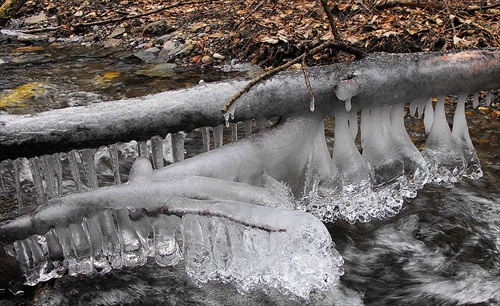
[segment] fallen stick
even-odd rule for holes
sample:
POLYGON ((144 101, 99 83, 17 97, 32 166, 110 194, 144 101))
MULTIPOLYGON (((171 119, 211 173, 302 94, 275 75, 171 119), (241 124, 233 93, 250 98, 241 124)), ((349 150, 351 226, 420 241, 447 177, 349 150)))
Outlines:
MULTIPOLYGON (((187 131, 204 126, 216 126, 225 122, 220 112, 221 105, 248 83, 242 80, 209 84, 147 96, 142 98, 100 103, 87 106, 55 110, 29 116, 9 115, 0 115, 0 160, 37 156, 74 149, 93 148, 118 142, 146 140, 155 135, 165 136, 169 133, 187 131)), ((336 107, 344 107, 345 94, 350 95, 353 110, 390 103, 410 102, 434 96, 446 94, 475 93, 481 90, 499 89, 500 85, 500 48, 473 51, 402 54, 371 54, 359 61, 328 66, 308 68, 308 74, 315 98, 316 110, 323 113, 332 113, 336 107)), ((235 103, 235 121, 239 121, 276 115, 283 116, 309 112, 309 94, 304 80, 303 71, 281 72, 270 79, 255 86, 235 103)))

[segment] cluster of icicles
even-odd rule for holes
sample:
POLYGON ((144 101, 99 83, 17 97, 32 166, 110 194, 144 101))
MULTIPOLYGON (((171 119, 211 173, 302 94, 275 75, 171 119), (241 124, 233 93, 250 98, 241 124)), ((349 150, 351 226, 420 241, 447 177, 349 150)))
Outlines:
MULTIPOLYGON (((176 265, 182 259, 189 275, 200 284, 215 279, 236 283, 240 292, 248 292, 260 286, 276 288, 286 294, 307 298, 312 290, 322 290, 332 285, 341 274, 342 257, 331 247, 331 241, 316 241, 319 257, 311 261, 311 248, 300 240, 307 232, 297 232, 297 237, 291 237, 282 233, 269 233, 216 217, 186 215, 181 216, 159 214, 153 217, 136 214, 125 209, 112 211, 108 209, 78 223, 20 240, 7 247, 7 252, 17 258, 23 268, 27 283, 32 285, 67 273, 71 275, 97 273, 105 273, 113 269, 144 264, 149 256, 162 266, 176 265), (290 252, 296 252, 295 261, 290 263, 290 252), (277 271, 278 263, 283 263, 283 271, 277 271), (300 271, 311 274, 306 277, 300 271), (325 271, 323 276, 317 271, 325 271)), ((361 110, 360 114, 342 109, 335 113, 335 132, 332 159, 336 174, 330 181, 309 182, 304 196, 295 199, 295 209, 308 211, 322 221, 330 222, 341 219, 351 222, 367 222, 374 218, 382 219, 397 214, 401 208, 404 198, 413 198, 426 183, 431 182, 448 185, 456 182, 463 176, 475 179, 481 177, 482 172, 469 135, 465 115, 465 105, 469 95, 460 95, 458 99, 451 130, 445 117, 445 96, 438 97, 434 108, 432 99, 410 104, 410 113, 424 118, 424 125, 428 136, 424 150, 420 152, 410 140, 404 124, 405 104, 396 104, 361 110), (355 142, 359 130, 362 154, 355 142)), ((3 197, 17 200, 18 209, 28 203, 43 203, 55 197, 114 184, 122 184, 128 180, 127 172, 134 159, 140 156, 149 158, 155 170, 184 159, 186 150, 193 155, 211 150, 210 134, 214 136, 212 149, 251 134, 258 128, 272 128, 276 120, 259 119, 243 123, 228 123, 230 137, 224 139, 224 126, 197 129, 204 147, 197 152, 189 147, 190 134, 182 132, 170 134, 165 138, 156 136, 146 142, 117 144, 95 150, 88 149, 31 158, 21 158, 0 163, 0 187, 3 197)), ((330 237, 327 232, 319 234, 317 226, 308 237, 309 241, 330 237)), ((491 101, 491 92, 487 92, 485 99, 487 106, 491 101)), ((478 105, 478 95, 473 95, 474 107, 478 105)))
MULTIPOLYGON (((301 199, 297 206, 313 214, 324 221, 331 222, 340 219, 353 223, 357 221, 368 222, 374 218, 381 219, 396 215, 401 208, 405 198, 414 198, 419 190, 427 183, 432 182, 445 185, 454 184, 464 176, 475 180, 482 176, 480 164, 469 135, 465 112, 465 103, 469 99, 468 95, 460 95, 457 99, 457 103, 451 131, 446 118, 445 107, 445 96, 438 96, 433 109, 433 99, 411 103, 410 115, 424 116, 425 131, 428 135, 424 149, 421 153, 410 139, 404 124, 404 104, 396 104, 361 110, 359 126, 357 113, 341 110, 335 113, 335 135, 332 158, 334 166, 338 168, 338 176, 328 186, 313 185, 311 191, 301 199), (361 154, 354 142, 360 129, 361 154)), ((491 104, 492 93, 488 91, 485 98, 485 105, 491 104)), ((473 95, 473 106, 478 107, 479 95, 473 95)))
POLYGON ((79 223, 73 223, 68 226, 52 229, 43 235, 33 235, 6 247, 7 253, 17 259, 26 279, 25 284, 32 285, 68 274, 74 276, 104 274, 111 270, 144 265, 150 257, 161 267, 175 266, 182 262, 188 275, 196 284, 202 284, 215 280, 233 283, 240 293, 247 293, 259 288, 268 290, 273 288, 292 298, 307 298, 313 290, 325 290, 336 284, 343 271, 341 267, 343 263, 341 256, 331 246, 331 240, 326 229, 305 218, 305 222, 291 218, 297 229, 282 230, 264 229, 246 226, 223 217, 194 214, 175 215, 157 211, 153 214, 145 214, 143 210, 131 211, 127 209, 105 209, 79 223))

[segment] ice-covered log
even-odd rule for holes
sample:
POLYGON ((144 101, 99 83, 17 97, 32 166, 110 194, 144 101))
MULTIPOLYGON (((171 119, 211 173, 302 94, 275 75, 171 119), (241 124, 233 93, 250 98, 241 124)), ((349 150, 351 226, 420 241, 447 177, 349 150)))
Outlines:
POLYGON ((307 299, 312 291, 329 289, 336 284, 342 272, 343 260, 334 248, 328 231, 320 221, 311 215, 300 211, 279 209, 250 203, 263 204, 286 201, 250 185, 211 178, 187 177, 177 177, 161 181, 153 181, 143 162, 139 161, 135 174, 136 178, 123 185, 99 189, 55 199, 32 214, 0 224, 0 236, 4 245, 11 241, 6 247, 7 253, 17 258, 26 279, 26 284, 32 285, 67 273, 71 275, 104 273, 125 266, 132 267, 144 264, 148 257, 154 257, 159 266, 172 266, 183 260, 188 274, 198 285, 215 280, 233 283, 240 292, 248 292, 258 288, 275 288, 287 296, 307 299))
MULTIPOLYGON (((221 125, 224 121, 220 113, 221 106, 248 82, 242 80, 209 84, 133 99, 95 104, 88 106, 49 111, 32 116, 0 115, 0 160, 18 157, 28 157, 81 148, 95 147, 132 139, 140 141, 157 134, 163 136, 170 132, 189 131, 196 127, 221 125)), ((480 90, 497 89, 500 82, 500 52, 497 48, 488 50, 438 53, 392 54, 371 54, 361 61, 311 68, 308 73, 314 94, 317 112, 332 113, 332 106, 345 105, 354 110, 366 109, 388 103, 412 102, 444 94, 474 93, 480 90)), ((309 98, 302 71, 294 72, 284 72, 256 86, 236 102, 235 121, 274 115, 284 116, 309 111, 309 98)))

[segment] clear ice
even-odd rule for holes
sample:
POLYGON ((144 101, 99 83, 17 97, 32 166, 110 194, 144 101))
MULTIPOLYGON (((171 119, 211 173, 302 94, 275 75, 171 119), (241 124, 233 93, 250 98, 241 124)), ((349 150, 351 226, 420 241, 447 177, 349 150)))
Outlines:
POLYGON ((115 268, 141 266, 151 257, 159 266, 173 266, 183 261, 188 275, 199 285, 215 280, 234 284, 240 292, 247 293, 260 288, 265 289, 274 288, 291 298, 307 299, 314 290, 326 290, 335 285, 342 274, 343 259, 334 248, 329 233, 321 222, 308 214, 292 210, 282 211, 277 209, 234 202, 198 203, 204 201, 178 199, 176 203, 159 208, 148 215, 133 209, 105 209, 76 223, 50 230, 43 235, 34 235, 22 240, 18 240, 8 247, 9 253, 17 258, 26 278, 26 284, 31 285, 56 277, 61 277, 66 271, 69 275, 106 273, 115 268), (266 216, 262 221, 251 223, 262 214, 266 216))
MULTIPOLYGON (((17 239, 5 247, 7 253, 17 258, 28 285, 66 275, 88 275, 105 274, 113 269, 140 266, 153 259, 160 267, 184 264, 187 274, 199 285, 213 281, 230 282, 242 293, 273 287, 291 298, 307 299, 315 290, 327 290, 336 284, 342 273, 343 262, 322 222, 334 222, 340 219, 353 223, 385 218, 397 215, 405 199, 413 198, 426 183, 453 184, 464 176, 475 180, 482 176, 480 164, 468 132, 465 109, 469 94, 459 94, 451 130, 445 114, 445 95, 412 101, 409 106, 410 116, 422 117, 427 139, 422 153, 412 142, 405 128, 405 104, 398 102, 358 109, 354 98, 360 89, 355 80, 344 80, 334 93, 343 105, 334 108, 334 129, 333 148, 329 151, 325 137, 325 120, 318 104, 315 111, 289 117, 263 117, 233 123, 235 107, 225 114, 225 125, 199 128, 189 134, 183 131, 138 142, 121 143, 95 149, 74 150, 63 153, 0 162, 0 191, 10 195, 20 210, 28 202, 51 204, 22 219, 0 223, 0 235, 34 230, 29 236, 17 239), (198 155, 190 152, 193 133, 197 133, 202 145, 198 155)), ((492 92, 487 90, 484 103, 491 104, 492 92)), ((472 96, 473 108, 479 104, 479 93, 472 96)))

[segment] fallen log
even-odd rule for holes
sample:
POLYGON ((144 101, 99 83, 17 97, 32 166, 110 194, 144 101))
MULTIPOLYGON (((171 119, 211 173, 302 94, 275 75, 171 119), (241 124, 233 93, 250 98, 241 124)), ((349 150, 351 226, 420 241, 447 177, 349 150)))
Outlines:
MULTIPOLYGON (((99 103, 88 106, 55 110, 29 116, 9 115, 0 115, 0 160, 36 156, 75 149, 86 148, 133 140, 145 140, 155 135, 165 136, 169 133, 189 130, 204 126, 217 126, 225 121, 219 110, 225 102, 245 85, 247 80, 233 81, 201 85, 190 88, 166 92, 141 98, 99 103)), ((308 72, 316 103, 316 111, 327 114, 335 112, 336 108, 345 106, 354 110, 391 103, 413 102, 436 95, 474 93, 480 90, 498 89, 500 85, 500 48, 483 50, 455 52, 400 54, 374 53, 359 61, 311 68, 308 72)), ((309 94, 301 71, 279 73, 273 78, 256 86, 238 100, 233 107, 235 121, 276 115, 287 116, 299 113, 309 112, 309 94)))

